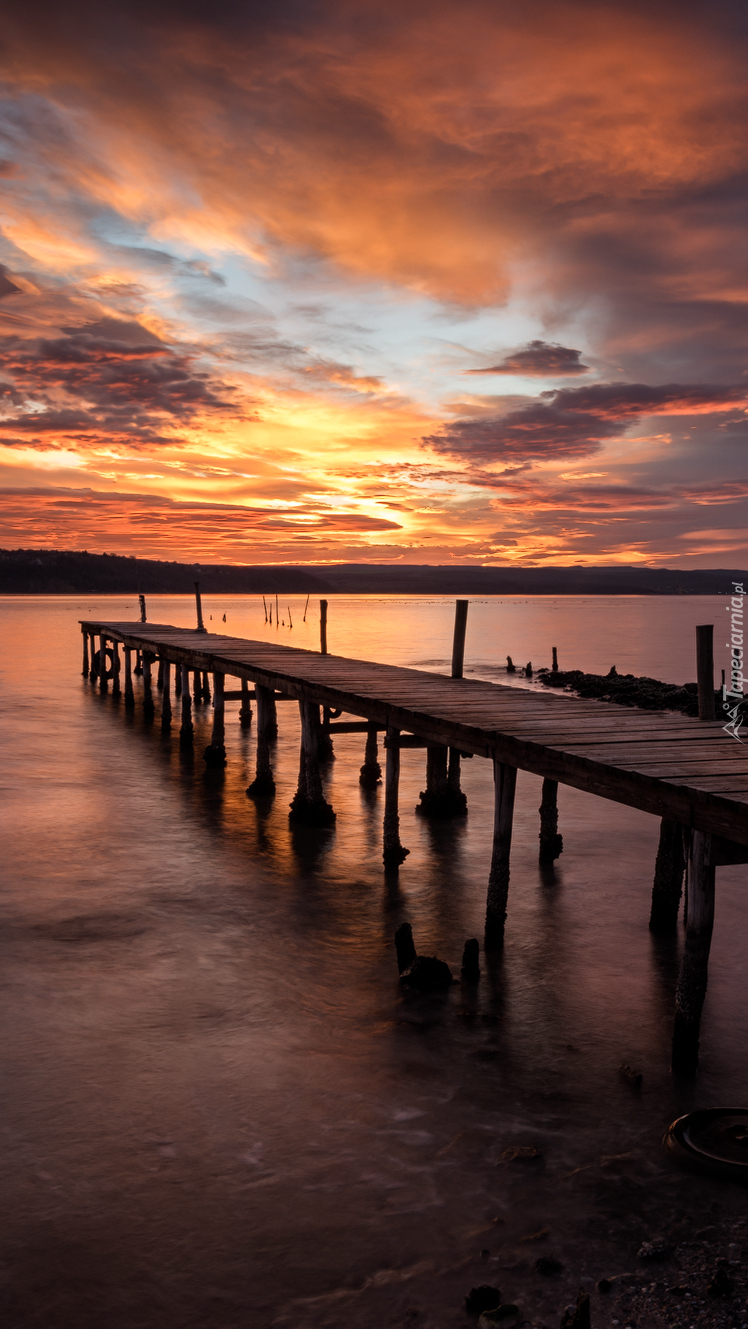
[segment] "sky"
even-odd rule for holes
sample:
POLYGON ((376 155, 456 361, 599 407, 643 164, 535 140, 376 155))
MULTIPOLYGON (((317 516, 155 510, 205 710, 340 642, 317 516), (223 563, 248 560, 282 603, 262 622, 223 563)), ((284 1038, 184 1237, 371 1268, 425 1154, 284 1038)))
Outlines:
POLYGON ((0 547, 80 549, 206 563, 387 563, 748 567, 748 13, 738 3, 454 0, 323 0, 25 3, 6 8, 0 42, 0 547))

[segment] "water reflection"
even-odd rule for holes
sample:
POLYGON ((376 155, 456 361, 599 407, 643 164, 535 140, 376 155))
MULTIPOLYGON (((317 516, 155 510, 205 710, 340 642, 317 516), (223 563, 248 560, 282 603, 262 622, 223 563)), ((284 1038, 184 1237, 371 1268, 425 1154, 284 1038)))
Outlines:
MULTIPOLYGON (((4 804, 3 973, 12 998, 1 1036, 9 1077, 3 1118, 10 1138, 4 1186, 14 1323, 87 1326, 280 1324, 299 1329, 404 1323, 409 1306, 430 1326, 454 1325, 469 1285, 496 1280, 532 1320, 555 1324, 580 1281, 629 1267, 636 1241, 667 1223, 675 1210, 743 1203, 727 1189, 680 1172, 659 1150, 663 1126, 694 1103, 740 1100, 748 1091, 742 1032, 748 1012, 743 923, 745 868, 719 869, 713 969, 704 1020, 702 1076, 695 1086, 672 1083, 666 1065, 680 942, 652 938, 647 927, 657 828, 652 818, 567 789, 558 796, 565 853, 552 870, 537 865, 539 780, 519 776, 506 950, 481 960, 481 982, 433 1000, 400 989, 392 939, 399 921, 411 921, 419 951, 443 957, 458 974, 464 939, 482 934, 493 797, 490 765, 477 758, 462 767, 469 817, 437 826, 415 816, 426 754, 402 753, 402 840, 412 851, 396 880, 381 873, 383 790, 365 791, 358 782, 365 735, 340 735, 324 787, 338 815, 334 830, 290 828, 287 814, 298 776, 299 734, 296 707, 280 705, 274 800, 247 799, 255 761, 255 732, 237 724, 238 703, 227 707, 227 767, 208 771, 201 755, 210 737, 211 708, 196 707, 194 751, 180 750, 178 716, 169 734, 81 680, 76 617, 108 606, 38 600, 5 603, 3 729, 11 758, 0 767, 4 804), (534 1277, 522 1236, 545 1227, 566 1271, 553 1286, 534 1277), (501 1156, 514 1143, 533 1144, 543 1152, 542 1166, 529 1171, 501 1156), (617 1073, 622 1060, 643 1070, 643 1091, 636 1096, 617 1073)), ((590 661, 622 646, 619 628, 599 607, 545 606, 485 606, 481 655, 537 656, 536 623, 568 657, 581 641, 590 661)), ((371 604, 331 606, 331 645, 403 660, 417 628, 419 654, 442 658, 451 605, 397 605, 377 623, 371 604)), ((254 605, 229 605, 230 628, 259 632, 254 605)), ((152 606, 152 617, 189 623, 189 601, 152 606)), ((681 678, 683 663, 673 656, 661 676, 681 678)), ((646 646, 646 620, 630 649, 646 646)))

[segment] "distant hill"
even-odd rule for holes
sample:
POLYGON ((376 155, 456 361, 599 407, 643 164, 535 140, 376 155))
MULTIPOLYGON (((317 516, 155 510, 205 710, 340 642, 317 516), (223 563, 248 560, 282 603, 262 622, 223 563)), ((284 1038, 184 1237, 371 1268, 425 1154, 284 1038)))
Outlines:
POLYGON ((748 570, 676 570, 618 566, 521 568, 517 567, 345 564, 310 570, 302 566, 243 566, 208 564, 195 565, 76 551, 25 550, 0 550, 0 594, 78 594, 191 593, 197 577, 205 594, 335 594, 431 594, 464 595, 521 594, 529 595, 730 594, 733 581, 746 582, 748 570))

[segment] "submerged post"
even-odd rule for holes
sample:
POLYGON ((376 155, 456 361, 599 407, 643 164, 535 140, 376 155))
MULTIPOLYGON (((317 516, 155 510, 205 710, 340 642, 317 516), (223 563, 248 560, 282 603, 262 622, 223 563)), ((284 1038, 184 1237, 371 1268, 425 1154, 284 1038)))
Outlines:
POLYGON ((320 652, 324 655, 328 654, 327 643, 327 618, 328 602, 325 598, 320 601, 320 652))
POLYGON ((451 678, 462 678, 464 669, 464 656, 467 618, 469 602, 465 600, 457 600, 455 606, 455 616, 451 672, 451 678))
POLYGON ((366 789, 374 789, 381 781, 381 766, 378 759, 378 734, 376 722, 370 722, 367 729, 366 745, 364 762, 360 769, 359 783, 366 789))
POLYGON ((89 676, 89 660, 88 639, 88 635, 87 631, 82 629, 83 645, 82 676, 86 678, 89 676))
POLYGON ((239 720, 242 728, 250 728, 252 721, 252 713, 249 695, 249 684, 247 679, 242 678, 241 683, 241 691, 242 693, 239 720))
POLYGON ((182 694, 182 670, 180 664, 175 664, 175 697, 180 698, 182 694))
POLYGON ((189 672, 186 664, 181 664, 181 713, 180 746, 186 748, 192 745, 194 731, 192 719, 192 711, 189 681, 189 672))
POLYGON ((558 832, 558 809, 557 804, 558 782, 550 779, 543 779, 541 802, 539 809, 540 817, 539 848, 539 863, 546 866, 551 865, 563 850, 563 838, 558 832))
POLYGON ((398 744, 400 730, 389 727, 386 732, 385 797, 383 832, 383 859, 385 872, 397 872, 401 864, 410 851, 400 843, 399 820, 399 797, 400 751, 398 744))
POLYGON ((661 822, 654 877, 649 925, 650 930, 659 934, 668 934, 676 931, 685 865, 683 829, 680 823, 663 818, 661 822))
POLYGON ((167 731, 170 729, 172 721, 172 710, 170 692, 170 660, 163 658, 162 663, 163 669, 161 711, 161 724, 162 730, 167 731))
POLYGON ((498 949, 503 945, 510 872, 510 855, 517 770, 512 765, 493 760, 495 789, 493 844, 488 886, 485 931, 485 949, 498 949))
POLYGON ((290 807, 289 820, 295 823, 319 827, 332 825, 337 817, 334 810, 324 797, 321 776, 319 753, 319 734, 320 724, 318 704, 300 700, 301 733, 300 764, 298 788, 290 807))
POLYGON ((163 690, 164 684, 164 660, 163 656, 158 656, 158 662, 157 679, 156 686, 159 691, 163 690))
POLYGON ((124 696, 125 706, 128 710, 134 708, 135 702, 132 678, 132 651, 130 647, 124 646, 125 668, 125 691, 124 696))
POLYGON ((90 677, 92 681, 97 677, 96 650, 96 640, 94 632, 87 633, 90 646, 90 677))
POLYGON ((715 720, 715 707, 713 650, 713 624, 696 626, 697 654, 698 716, 700 720, 715 720))
POLYGON ((201 670, 193 670, 193 702, 194 706, 198 706, 202 699, 202 685, 201 670))
POLYGON ((138 595, 140 610, 140 621, 144 623, 146 622, 146 603, 144 594, 140 594, 138 595))
POLYGON ((207 704, 211 702, 210 676, 208 671, 203 671, 202 678, 202 687, 201 691, 202 701, 207 704))
POLYGON ((270 743, 277 733, 277 723, 274 698, 271 689, 257 684, 255 690, 257 709, 257 732, 256 771, 255 778, 246 790, 248 795, 254 797, 265 797, 275 794, 275 783, 273 777, 270 758, 270 743))
POLYGON ((672 1051, 673 1070, 682 1074, 694 1075, 698 1064, 700 1022, 708 979, 708 963, 714 917, 715 889, 715 868, 712 862, 712 835, 699 831, 693 831, 688 867, 688 915, 685 946, 677 986, 672 1051))
POLYGON ((214 690, 213 723, 211 741, 205 750, 204 757, 209 766, 222 766, 226 764, 225 735, 225 702, 224 698, 225 684, 225 675, 221 672, 214 672, 214 690))

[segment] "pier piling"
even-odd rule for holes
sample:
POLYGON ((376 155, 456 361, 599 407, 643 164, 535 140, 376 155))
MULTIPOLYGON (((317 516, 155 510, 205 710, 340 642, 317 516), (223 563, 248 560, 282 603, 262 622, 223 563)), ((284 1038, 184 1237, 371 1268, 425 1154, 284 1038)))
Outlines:
POLYGON ((375 722, 369 722, 367 732, 364 762, 360 769, 359 783, 365 788, 374 789, 381 782, 382 772, 378 757, 378 728, 375 722))
POLYGON ((151 652, 142 651, 143 702, 143 712, 146 717, 152 717, 155 709, 152 692, 152 685, 151 670, 153 658, 151 652))
POLYGON ((289 820, 294 823, 317 827, 327 827, 334 823, 336 815, 332 807, 324 798, 321 775, 319 752, 319 732, 320 728, 319 705, 305 701, 300 701, 301 735, 299 779, 296 793, 290 807, 289 820))
POLYGON ((181 713, 180 744, 181 748, 191 748, 193 740, 194 730, 192 719, 192 707, 189 682, 189 672, 186 664, 181 664, 181 713))
POLYGON ((100 637, 99 654, 99 686, 102 693, 108 692, 108 676, 107 638, 103 633, 100 637))
POLYGON ((163 667, 162 684, 161 713, 161 726, 163 731, 170 731, 172 720, 172 711, 170 691, 170 662, 167 658, 162 660, 163 667))
POLYGON ((251 727, 252 721, 252 712, 249 694, 249 684, 247 678, 241 678, 241 692, 242 694, 239 721, 242 728, 247 728, 251 727))
POLYGON ((268 797, 276 793, 270 758, 270 743, 277 733, 277 720, 275 703, 271 689, 257 684, 255 688, 257 716, 256 776, 247 789, 247 794, 254 797, 268 797))
POLYGON ((132 676, 132 651, 130 647, 124 646, 125 672, 125 684, 124 701, 126 709, 134 709, 135 703, 132 676))
POLYGON ((539 864, 547 866, 551 865, 563 850, 563 838, 558 832, 558 809, 557 804, 558 782, 550 779, 543 779, 541 802, 539 809, 540 819, 539 846, 539 864))
POLYGON ((119 644, 115 638, 111 645, 112 657, 112 695, 118 697, 121 693, 119 644))
POLYGON ((683 838, 683 829, 680 823, 663 818, 660 825, 659 841, 656 859, 649 926, 650 930, 660 935, 676 932, 679 908, 682 891, 685 862, 683 838))
POLYGON ((698 1065, 700 1021, 707 987, 709 954, 714 920, 715 886, 715 868, 712 856, 712 835, 699 831, 693 831, 688 866, 688 917, 685 947, 681 963, 677 987, 672 1050, 673 1071, 687 1075, 694 1075, 698 1065))
POLYGON ((494 783, 495 787, 493 844, 488 886, 485 931, 485 949, 498 949, 503 945, 510 872, 510 856, 517 770, 513 766, 494 760, 494 783))
POLYGON ((716 716, 715 705, 713 649, 713 624, 696 626, 697 652, 698 719, 703 720, 714 720, 716 716))
POLYGON ((383 859, 386 872, 397 872, 401 864, 410 851, 402 846, 400 841, 399 798, 400 750, 398 743, 400 732, 397 728, 388 728, 386 734, 385 801, 383 829, 383 859))
POLYGON ((89 674, 89 655, 88 634, 84 630, 82 633, 83 641, 83 651, 82 668, 81 673, 84 678, 88 678, 89 674))
POLYGON ((224 766, 226 762, 225 735, 225 703, 224 699, 225 683, 225 675, 221 672, 214 672, 213 678, 214 684, 213 723, 211 741, 205 750, 204 757, 208 765, 214 767, 224 766))

